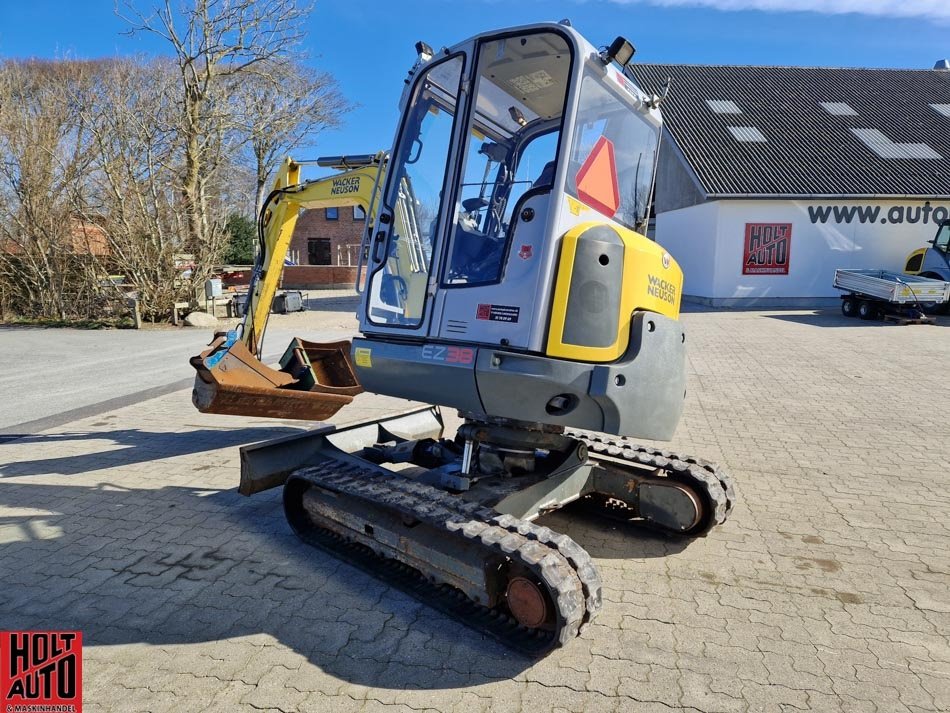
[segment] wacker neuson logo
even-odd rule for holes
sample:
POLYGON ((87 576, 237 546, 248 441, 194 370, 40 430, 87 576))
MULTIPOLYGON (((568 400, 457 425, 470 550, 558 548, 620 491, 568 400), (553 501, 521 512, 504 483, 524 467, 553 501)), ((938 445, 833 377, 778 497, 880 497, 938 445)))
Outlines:
POLYGON ((82 713, 82 632, 63 632, 15 631, 0 633, 0 713, 82 713))
POLYGON ((671 304, 675 304, 676 296, 676 284, 648 273, 648 281, 647 294, 671 304))
POLYGON ((360 188, 360 177, 358 176, 351 177, 332 179, 330 195, 340 195, 358 192, 360 188))

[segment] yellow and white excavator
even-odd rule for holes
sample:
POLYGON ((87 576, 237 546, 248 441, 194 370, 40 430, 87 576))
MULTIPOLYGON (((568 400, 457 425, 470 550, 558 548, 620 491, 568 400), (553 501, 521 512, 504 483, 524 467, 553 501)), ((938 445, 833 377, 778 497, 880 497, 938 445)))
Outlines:
POLYGON ((659 97, 645 95, 626 70, 634 49, 622 36, 598 49, 564 21, 487 32, 437 52, 422 43, 401 100, 402 115, 390 155, 328 161, 343 172, 319 182, 301 184, 296 163, 285 163, 260 218, 261 256, 243 328, 217 338, 193 363, 197 371, 194 402, 201 411, 325 420, 362 390, 434 404, 407 414, 339 429, 330 427, 242 449, 241 492, 247 495, 281 485, 287 519, 300 538, 360 566, 479 630, 531 655, 541 655, 577 636, 602 608, 600 576, 587 552, 569 537, 537 523, 539 517, 577 501, 601 518, 636 523, 682 538, 704 535, 727 518, 736 501, 731 479, 720 467, 697 458, 636 444, 628 438, 671 439, 684 404, 686 335, 679 314, 683 272, 664 249, 637 232, 649 214, 661 121, 659 97), (260 363, 260 338, 298 209, 347 204, 361 204, 368 213, 358 280, 360 335, 351 341, 320 345, 295 339, 276 370, 260 363), (457 409, 464 422, 447 438, 439 407, 457 409))
POLYGON ((905 260, 904 273, 941 281, 950 281, 950 220, 944 220, 938 226, 935 236, 930 242, 930 247, 926 247, 915 250, 909 254, 905 260))

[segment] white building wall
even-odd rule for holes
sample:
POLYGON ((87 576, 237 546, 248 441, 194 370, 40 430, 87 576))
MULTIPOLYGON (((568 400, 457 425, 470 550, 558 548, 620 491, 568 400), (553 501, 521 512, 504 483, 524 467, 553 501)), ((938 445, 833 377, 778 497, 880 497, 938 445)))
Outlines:
POLYGON ((865 268, 901 271, 907 254, 934 238, 939 217, 950 216, 950 201, 837 201, 723 200, 657 215, 656 238, 679 262, 685 273, 684 294, 722 305, 739 304, 806 304, 810 299, 836 297, 841 293, 831 288, 835 268, 865 268), (788 275, 744 275, 742 271, 746 223, 792 223, 792 232, 788 275))
POLYGON ((677 210, 659 213, 656 217, 655 240, 664 246, 684 271, 683 294, 707 297, 715 294, 715 255, 718 243, 719 202, 711 202, 677 210))

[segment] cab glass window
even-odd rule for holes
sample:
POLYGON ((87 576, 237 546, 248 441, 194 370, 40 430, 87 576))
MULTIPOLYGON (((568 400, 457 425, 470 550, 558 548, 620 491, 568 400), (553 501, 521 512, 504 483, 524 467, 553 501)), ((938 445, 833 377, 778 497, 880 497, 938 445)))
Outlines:
POLYGON ((419 79, 404 123, 395 158, 389 165, 390 176, 384 204, 392 213, 392 224, 385 254, 371 281, 368 308, 369 319, 374 323, 413 327, 421 323, 424 310, 426 290, 436 238, 447 167, 452 145, 452 135, 463 65, 463 57, 457 56, 430 67, 419 79))
POLYGON ((940 251, 946 253, 950 252, 950 223, 944 223, 939 230, 934 243, 935 248, 940 251))
POLYGON ((642 231, 646 228, 659 133, 659 123, 638 108, 639 101, 629 80, 619 76, 613 67, 608 67, 606 77, 587 68, 582 82, 571 152, 571 160, 567 173, 567 192, 625 227, 642 231))
POLYGON ((450 241, 444 284, 461 286, 491 283, 500 279, 508 248, 508 232, 514 210, 523 194, 533 188, 549 188, 553 182, 559 138, 570 77, 571 51, 567 41, 556 33, 542 32, 485 42, 480 45, 474 85, 474 103, 466 133, 467 142, 450 241))

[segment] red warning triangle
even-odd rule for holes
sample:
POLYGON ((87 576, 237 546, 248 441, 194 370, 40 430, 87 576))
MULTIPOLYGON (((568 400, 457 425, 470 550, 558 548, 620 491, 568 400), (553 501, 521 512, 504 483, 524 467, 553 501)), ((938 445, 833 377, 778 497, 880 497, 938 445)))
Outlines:
POLYGON ((578 198, 608 217, 613 217, 620 204, 620 200, 613 143, 602 135, 596 143, 576 175, 578 198))

